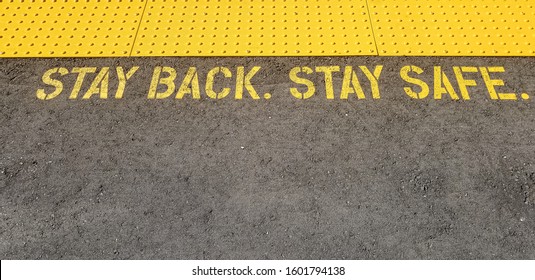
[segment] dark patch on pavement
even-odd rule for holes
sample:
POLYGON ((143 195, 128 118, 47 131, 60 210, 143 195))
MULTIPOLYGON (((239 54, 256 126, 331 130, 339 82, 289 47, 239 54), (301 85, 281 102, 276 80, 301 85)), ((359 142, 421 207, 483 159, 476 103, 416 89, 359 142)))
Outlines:
MULTIPOLYGON (((107 59, 0 59, 0 259, 386 259, 535 259, 535 116, 531 102, 535 94, 535 58, 416 58, 339 57, 335 58, 149 58, 107 59), (195 66, 205 71, 217 66, 262 66, 262 71, 255 79, 259 89, 273 93, 271 100, 149 100, 145 99, 154 66, 167 66, 179 69, 195 66), (476 97, 469 101, 413 100, 406 96, 400 82, 398 68, 411 64, 418 65, 432 74, 432 66, 504 66, 507 71, 505 88, 515 92, 525 91, 533 95, 530 101, 491 101, 483 84, 471 89, 476 97), (288 71, 294 66, 345 65, 370 65, 384 64, 380 100, 327 100, 319 95, 304 101, 294 99, 289 93, 288 71), (67 100, 66 95, 47 102, 35 98, 42 74, 51 67, 112 66, 142 66, 121 100, 67 100)), ((324 90, 319 77, 316 81, 319 91, 324 90)))

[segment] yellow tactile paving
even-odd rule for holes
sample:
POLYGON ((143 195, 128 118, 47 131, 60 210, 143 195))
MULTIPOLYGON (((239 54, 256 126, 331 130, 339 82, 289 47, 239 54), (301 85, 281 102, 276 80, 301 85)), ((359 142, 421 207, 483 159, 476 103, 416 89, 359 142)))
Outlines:
POLYGON ((376 41, 380 55, 414 55, 449 56, 535 56, 535 1, 531 0, 449 0, 445 1, 433 0, 407 0, 403 1, 387 0, 369 0, 369 5, 376 41))
POLYGON ((298 55, 376 55, 376 49, 373 37, 365 0, 207 0, 149 0, 132 55, 137 56, 169 55, 190 56, 264 56, 273 55, 277 56, 298 55))
POLYGON ((141 0, 5 0, 0 0, 0 57, 70 57, 129 56, 145 3, 141 0))
POLYGON ((530 0, 341 0, 0 0, 0 57, 77 57, 128 56, 318 56, 347 55, 476 56, 535 56, 535 2, 530 0))

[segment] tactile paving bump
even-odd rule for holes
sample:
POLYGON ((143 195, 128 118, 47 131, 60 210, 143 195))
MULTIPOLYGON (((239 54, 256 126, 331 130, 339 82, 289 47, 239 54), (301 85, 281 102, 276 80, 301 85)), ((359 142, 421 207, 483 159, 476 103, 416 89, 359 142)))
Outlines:
POLYGON ((145 3, 141 0, 0 0, 0 57, 65 57, 88 56, 92 57, 101 56, 129 56, 145 3))
POLYGON ((377 44, 380 55, 388 55, 473 56, 535 56, 535 0, 450 0, 446 1, 430 0, 408 0, 404 1, 388 0, 369 0, 369 7, 377 44))
POLYGON ((0 57, 52 57, 143 56, 263 56, 356 55, 475 56, 535 56, 535 2, 531 0, 352 0, 0 0, 0 57))
POLYGON ((287 56, 320 55, 377 55, 366 4, 366 0, 149 0, 141 24, 132 55, 137 56, 287 56))

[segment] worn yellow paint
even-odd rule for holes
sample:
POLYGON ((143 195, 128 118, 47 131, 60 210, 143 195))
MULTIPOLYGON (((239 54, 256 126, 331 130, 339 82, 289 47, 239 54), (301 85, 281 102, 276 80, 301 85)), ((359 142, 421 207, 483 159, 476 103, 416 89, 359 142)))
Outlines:
MULTIPOLYGON (((504 67, 499 66, 497 67, 479 67, 482 76, 490 96, 490 98, 494 100, 498 99, 505 100, 516 100, 517 98, 515 93, 497 93, 495 86, 504 86, 504 81, 500 79, 494 79, 490 77, 490 73, 504 73, 505 71, 504 67)), ((529 99, 529 94, 528 97, 529 99)))
POLYGON ((0 2, 0 57, 94 57, 145 56, 327 56, 342 55, 477 56, 535 56, 535 5, 532 0, 448 0, 405 0, 231 0, 225 1, 211 0, 4 0, 0 2))
MULTIPOLYGON (((68 98, 71 99, 78 99, 80 92, 84 86, 84 81, 87 81, 87 77, 93 74, 93 77, 89 77, 91 83, 88 89, 83 95, 81 99, 89 99, 98 94, 98 99, 107 99, 108 97, 110 81, 110 67, 102 67, 97 74, 97 67, 75 67, 70 71, 66 68, 60 67, 50 69, 45 72, 42 77, 42 81, 44 85, 55 87, 54 91, 47 93, 47 88, 39 88, 36 93, 36 98, 43 100, 49 100, 55 98, 61 94, 64 89, 64 85, 61 79, 64 75, 72 74, 76 75, 76 79, 72 86, 72 90, 68 98)), ((117 67, 115 67, 117 75, 112 77, 112 81, 117 83, 117 88, 115 94, 115 99, 120 99, 123 97, 127 82, 135 73, 139 68, 139 66, 133 66, 126 73, 121 65, 117 67)))
POLYGON ((221 99, 226 97, 230 93, 231 89, 227 87, 228 88, 222 88, 220 92, 216 92, 214 89, 214 81, 215 77, 218 73, 222 73, 225 78, 229 78, 233 77, 231 72, 228 68, 224 67, 217 67, 212 69, 208 72, 206 82, 205 89, 207 96, 213 99, 221 99))
POLYGON ((86 93, 83 95, 82 99, 88 99, 92 97, 90 96, 96 95, 98 94, 101 99, 107 99, 108 97, 109 75, 109 67, 103 67, 97 75, 95 79, 94 79, 86 93))
POLYGON ((366 98, 358 78, 356 74, 353 70, 352 66, 346 66, 344 72, 344 76, 342 84, 342 89, 340 95, 340 99, 348 99, 349 94, 356 94, 357 98, 360 99, 364 99, 366 98))
POLYGON ((191 94, 193 99, 200 99, 200 93, 198 77, 197 71, 195 67, 190 67, 187 72, 186 75, 183 80, 181 85, 178 90, 177 94, 175 98, 178 99, 183 99, 186 94, 191 94))
MULTIPOLYGON (((199 69, 193 66, 177 69, 167 66, 154 66, 147 99, 165 99, 174 95, 174 99, 201 99, 203 94, 209 99, 222 99, 234 93, 234 99, 270 99, 273 95, 269 92, 259 93, 254 86, 262 84, 261 66, 237 66, 233 69, 222 66, 217 66, 210 69, 199 69)), ((421 99, 432 98, 436 100, 444 99, 447 94, 451 100, 471 100, 471 94, 476 94, 485 86, 490 100, 530 100, 530 94, 524 91, 510 92, 501 92, 508 88, 504 80, 506 71, 503 66, 459 66, 445 67, 437 65, 423 69, 413 64, 399 67, 399 75, 403 83, 399 84, 399 88, 404 90, 407 96, 413 99, 421 99)), ((289 69, 287 81, 294 83, 289 85, 287 93, 297 99, 309 99, 316 94, 317 86, 314 84, 323 79, 317 87, 326 95, 319 97, 328 100, 339 99, 344 100, 373 98, 371 99, 381 99, 381 89, 383 65, 379 64, 372 67, 364 65, 356 66, 347 65, 297 66, 289 69)), ((122 99, 128 83, 140 67, 132 66, 127 70, 121 66, 115 66, 115 71, 110 67, 74 67, 70 70, 64 67, 57 67, 46 70, 41 77, 42 82, 36 92, 36 98, 40 100, 52 100, 65 91, 71 100, 109 99, 110 89, 116 89, 115 95, 110 98, 122 99)))
POLYGON ((462 73, 477 73, 478 71, 476 67, 462 67, 454 66, 453 69, 455 75, 458 83, 461 95, 465 100, 470 100, 470 96, 468 90, 468 86, 469 86, 473 87, 477 85, 476 81, 472 79, 465 78, 462 73))
POLYGON ((235 95, 235 99, 242 99, 243 97, 244 87, 253 99, 261 99, 252 84, 251 80, 254 76, 261 68, 260 66, 256 66, 252 67, 250 71, 245 75, 245 68, 242 66, 237 67, 236 91, 235 95))
POLYGON ((323 72, 324 74, 324 79, 326 91, 326 98, 329 99, 334 99, 333 78, 332 73, 335 72, 339 72, 341 67, 337 66, 320 66, 315 68, 316 72, 323 72))
POLYGON ((363 72, 368 79, 370 83, 372 94, 372 98, 376 99, 380 99, 379 84, 379 78, 382 71, 383 67, 382 65, 377 65, 375 68, 373 73, 365 66, 361 66, 359 67, 363 72))
POLYGON ((123 98, 124 92, 126 86, 126 82, 132 77, 139 68, 139 66, 134 66, 125 74, 123 67, 120 66, 116 68, 118 80, 118 87, 115 96, 116 99, 120 99, 123 98))
MULTIPOLYGON (((307 99, 311 97, 315 94, 316 89, 314 83, 310 80, 306 78, 297 76, 300 72, 304 72, 306 74, 312 74, 314 71, 309 67, 303 66, 305 67, 296 67, 292 68, 289 74, 289 79, 295 83, 303 85, 307 87, 307 89, 304 93, 300 92, 298 88, 292 87, 290 88, 290 92, 295 98, 300 99, 307 99)), ((329 93, 327 93, 327 99, 334 99, 334 94, 332 91, 332 75, 331 78, 331 93, 332 98, 329 98, 329 93)), ((316 67, 317 71, 321 71, 317 69, 325 69, 330 67, 316 67)))
POLYGON ((96 67, 76 67, 71 70, 71 73, 77 73, 78 75, 70 95, 68 99, 77 99, 80 91, 82 87, 83 81, 85 80, 85 76, 90 73, 95 73, 97 69, 96 67))
POLYGON ((434 98, 438 100, 441 99, 444 94, 449 94, 452 100, 459 100, 459 97, 452 85, 449 79, 446 75, 442 70, 441 66, 435 66, 434 69, 434 98))
POLYGON ((48 70, 43 74, 42 79, 43 83, 50 86, 52 86, 56 89, 50 93, 46 93, 44 89, 38 89, 36 93, 36 98, 43 100, 49 100, 54 98, 58 96, 63 90, 63 83, 59 80, 52 78, 52 74, 59 74, 59 76, 63 76, 69 73, 68 69, 60 67, 62 68, 55 68, 48 70))
POLYGON ((411 84, 418 85, 421 89, 421 91, 417 92, 410 87, 404 87, 405 93, 410 97, 416 99, 423 99, 427 97, 429 93, 429 86, 423 81, 408 74, 411 72, 418 74, 421 74, 425 71, 418 66, 410 65, 409 66, 405 66, 400 69, 400 77, 405 81, 411 84))
POLYGON ((149 88, 148 99, 163 99, 169 97, 174 91, 176 87, 174 81, 177 75, 175 68, 165 66, 163 67, 158 66, 154 68, 152 79, 151 78, 151 83, 149 88), (166 86, 166 92, 157 92, 158 84, 162 84, 166 86), (166 72, 168 76, 162 78, 161 75, 162 72, 166 72))

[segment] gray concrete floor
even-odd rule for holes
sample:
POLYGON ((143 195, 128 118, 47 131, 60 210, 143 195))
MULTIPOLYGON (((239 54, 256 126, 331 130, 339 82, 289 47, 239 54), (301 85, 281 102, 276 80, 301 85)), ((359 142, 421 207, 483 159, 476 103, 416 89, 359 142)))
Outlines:
MULTIPOLYGON (((338 57, 328 58, 168 58, 86 59, 0 59, 0 259, 11 259, 535 259, 535 58, 440 58, 338 57), (423 68, 421 79, 429 83, 433 94, 433 66, 440 65, 458 92, 452 66, 505 66, 506 73, 491 74, 506 81, 498 90, 529 94, 530 100, 502 101, 491 100, 480 73, 467 73, 465 77, 476 80, 477 86, 469 88, 471 100, 410 99, 403 91, 409 84, 400 78, 399 70, 409 64, 423 68), (325 83, 321 74, 307 76, 316 84, 317 95, 307 100, 296 100, 288 90, 295 85, 287 75, 294 66, 360 66, 385 65, 378 83, 382 99, 372 100, 366 76, 357 72, 367 100, 339 100, 343 73, 333 73, 335 100, 325 99, 325 83), (127 83, 123 99, 67 100, 77 75, 63 75, 64 91, 57 98, 44 101, 36 98, 37 89, 54 90, 41 81, 42 74, 52 67, 112 67, 109 80, 111 98, 117 87, 116 65, 128 69, 134 65, 141 67, 127 83), (271 100, 234 99, 210 100, 205 95, 205 73, 217 66, 228 67, 235 78, 236 67, 262 67, 251 81, 260 94, 271 92, 271 100), (202 98, 146 100, 154 66, 176 67, 179 82, 190 66, 197 66, 202 98)), ((218 76, 216 85, 236 90, 234 80, 218 76)), ((96 74, 88 74, 81 91, 86 92, 96 74)))

